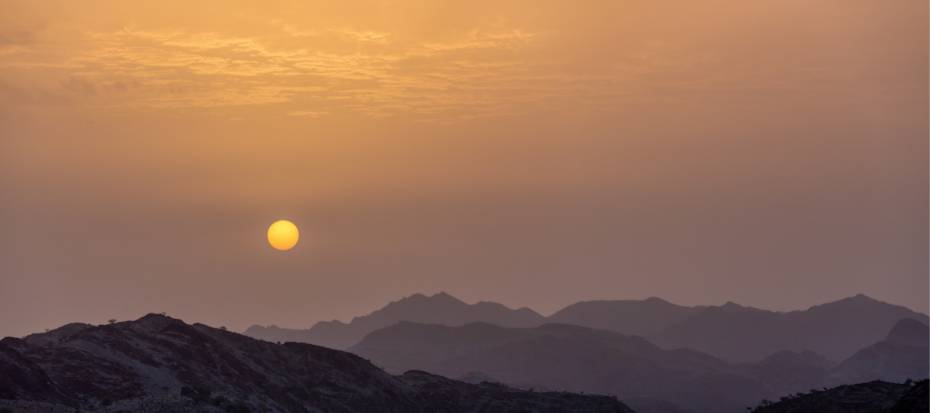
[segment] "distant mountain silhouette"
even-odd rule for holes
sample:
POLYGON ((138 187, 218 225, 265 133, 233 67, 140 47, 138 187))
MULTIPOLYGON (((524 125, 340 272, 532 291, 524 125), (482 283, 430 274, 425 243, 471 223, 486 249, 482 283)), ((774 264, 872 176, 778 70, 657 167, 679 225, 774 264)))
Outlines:
POLYGON ((657 334, 670 325, 683 321, 700 311, 701 307, 687 307, 674 304, 656 297, 652 297, 644 300, 613 300, 583 301, 568 306, 558 311, 547 318, 547 322, 570 324, 600 329, 610 330, 624 334, 647 337, 657 334))
POLYGON ((926 379, 930 371, 930 330, 927 325, 911 319, 904 319, 895 324, 885 339, 857 352, 838 366, 831 374, 830 381, 835 382, 860 382, 876 380, 899 382, 909 379, 926 379))
POLYGON ((252 337, 274 342, 294 341, 314 344, 339 349, 344 349, 355 344, 370 332, 403 321, 457 326, 473 322, 487 322, 502 326, 517 327, 537 326, 545 322, 544 317, 528 308, 512 309, 497 303, 483 302, 468 304, 446 293, 442 292, 431 296, 416 294, 391 303, 380 309, 367 315, 353 318, 349 324, 338 321, 320 322, 307 330, 287 329, 272 326, 268 327, 254 326, 247 329, 244 334, 252 337))
POLYGON ((200 324, 191 325, 166 316, 150 314, 137 320, 101 326, 73 324, 43 334, 0 340, 0 408, 21 412, 127 411, 140 412, 425 412, 511 412, 515 411, 552 412, 578 411, 595 412, 632 412, 625 406, 611 397, 522 391, 495 384, 471 384, 450 380, 423 372, 410 372, 394 377, 353 354, 302 343, 273 344, 200 324))
MULTIPOLYGON (((768 384, 759 379, 765 374, 745 366, 729 364, 711 356, 691 350, 664 350, 639 337, 571 325, 549 324, 534 328, 506 328, 483 323, 474 323, 459 327, 420 324, 405 322, 373 332, 349 350, 372 360, 376 364, 394 373, 414 368, 451 377, 460 377, 477 372, 505 383, 523 388, 577 391, 612 394, 646 410, 654 412, 692 411, 697 412, 738 412, 764 398, 784 394, 795 385, 787 376, 788 387, 778 382, 768 384)), ((810 368, 818 373, 815 379, 799 379, 795 382, 817 382, 827 373, 825 368, 810 368)), ((811 364, 824 363, 822 358, 804 354, 799 360, 810 360, 811 364)))
MULTIPOLYGON (((684 349, 666 350, 652 344, 645 339, 604 330, 561 324, 548 324, 534 328, 506 328, 484 323, 474 323, 458 327, 403 322, 373 332, 348 350, 369 359, 390 372, 418 369, 446 376, 499 382, 523 388, 577 391, 614 394, 638 410, 661 413, 687 410, 697 412, 739 412, 765 398, 776 399, 782 396, 824 387, 830 383, 840 384, 857 383, 862 376, 848 374, 846 365, 859 366, 864 363, 855 356, 838 365, 814 352, 778 351, 755 363, 733 363, 696 351, 684 349)), ((926 377, 927 346, 922 347, 923 358, 915 362, 915 343, 927 339, 925 325, 922 336, 919 322, 907 319, 898 323, 886 340, 911 347, 884 347, 880 361, 895 360, 895 362, 876 362, 871 358, 865 358, 866 364, 867 377, 887 377, 904 380, 901 369, 912 372, 922 369, 925 374, 908 376, 915 379, 926 377)))
POLYGON ((926 413, 928 409, 928 382, 925 380, 914 385, 876 381, 851 385, 845 385, 825 390, 787 397, 773 403, 766 402, 761 406, 753 409, 751 413, 926 413))
POLYGON ((497 303, 485 302, 467 304, 446 293, 430 296, 416 294, 392 303, 368 315, 354 318, 349 324, 336 321, 318 323, 309 329, 293 329, 253 326, 246 330, 245 335, 273 342, 305 342, 344 350, 357 343, 368 333, 403 321, 451 326, 459 326, 473 322, 484 322, 506 327, 533 327, 548 323, 569 324, 641 336, 666 349, 690 348, 733 362, 758 362, 775 353, 786 350, 797 352, 813 351, 835 362, 844 360, 860 349, 882 340, 892 325, 899 320, 908 318, 928 323, 927 315, 860 295, 812 307, 803 311, 776 312, 728 303, 721 306, 682 306, 654 297, 643 300, 616 300, 584 301, 570 305, 546 318, 527 308, 514 310, 497 303))
POLYGON ((813 307, 803 311, 777 312, 762 310, 730 303, 720 306, 706 307, 684 320, 666 327, 663 331, 650 337, 651 341, 666 348, 690 348, 733 361, 747 362, 760 360, 769 355, 782 350, 804 351, 809 350, 821 354, 834 361, 843 360, 864 347, 883 339, 891 325, 901 319, 908 318, 927 323, 928 317, 903 307, 882 302, 863 295, 856 296, 813 307))

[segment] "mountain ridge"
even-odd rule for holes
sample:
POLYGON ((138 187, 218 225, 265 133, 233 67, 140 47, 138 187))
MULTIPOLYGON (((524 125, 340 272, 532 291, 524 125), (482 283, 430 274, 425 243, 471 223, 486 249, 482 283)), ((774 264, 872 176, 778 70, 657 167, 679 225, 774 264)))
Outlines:
POLYGON ((551 390, 580 391, 615 395, 622 400, 630 399, 668 402, 695 411, 709 412, 722 405, 733 411, 770 394, 752 378, 739 376, 740 371, 714 357, 687 349, 666 350, 652 344, 642 337, 621 335, 615 332, 572 325, 551 323, 532 328, 508 328, 479 323, 455 327, 412 323, 406 322, 373 332, 350 350, 391 371, 415 368, 451 377, 458 377, 475 374, 518 387, 551 390))
POLYGON ((668 326, 660 333, 649 337, 655 343, 667 348, 684 347, 691 348, 733 361, 742 362, 757 361, 779 350, 814 351, 834 361, 844 360, 860 349, 883 339, 892 325, 902 319, 910 318, 926 324, 930 322, 927 315, 899 306, 876 300, 861 293, 855 296, 809 307, 805 310, 782 312, 763 310, 735 305, 707 308, 680 322, 668 326))
POLYGON ((353 317, 351 321, 347 323, 335 320, 318 322, 308 329, 291 329, 253 325, 246 330, 244 334, 269 341, 296 341, 312 343, 338 349, 344 349, 356 343, 369 333, 377 329, 389 326, 400 321, 408 321, 454 325, 462 325, 470 322, 483 321, 505 326, 520 327, 537 325, 546 321, 543 316, 526 307, 512 309, 501 304, 489 301, 482 301, 472 304, 468 304, 445 292, 441 292, 428 296, 420 292, 389 303, 383 307, 366 315, 353 317))
MULTIPOLYGON (((615 394, 623 400, 633 400, 632 404, 648 400, 641 406, 653 408, 658 400, 676 408, 704 412, 736 412, 765 398, 774 398, 831 385, 856 383, 876 379, 927 378, 926 355, 930 346, 926 336, 909 351, 902 351, 900 347, 885 348, 877 362, 874 357, 864 357, 864 363, 852 358, 843 362, 856 364, 855 374, 815 352, 782 350, 754 363, 731 362, 688 348, 664 349, 639 336, 624 335, 612 331, 567 324, 548 323, 534 328, 509 328, 483 323, 454 326, 401 322, 371 333, 349 350, 365 357, 391 372, 417 369, 451 377, 484 377, 516 387, 615 394), (910 367, 909 374, 900 374, 889 366, 910 367), (912 354, 925 354, 921 363, 913 363, 912 354), (890 364, 886 360, 900 360, 890 364)), ((903 319, 889 330, 888 338, 906 333, 908 337, 920 336, 919 322, 903 319)))
POLYGON ((761 405, 752 409, 750 413, 797 413, 806 412, 829 413, 923 413, 928 411, 928 381, 924 380, 913 384, 906 384, 875 381, 846 385, 783 397, 778 402, 763 401, 761 405))
POLYGON ((811 306, 804 310, 772 311, 742 305, 729 301, 721 305, 682 306, 657 297, 651 297, 641 300, 599 300, 581 301, 568 305, 546 317, 526 307, 514 309, 489 301, 467 304, 444 291, 430 296, 417 293, 392 302, 366 315, 354 317, 350 322, 320 321, 307 330, 254 325, 245 330, 246 335, 274 342, 297 341, 344 349, 358 343, 366 334, 401 321, 458 326, 471 322, 482 321, 509 327, 533 327, 553 322, 571 324, 645 337, 665 348, 689 347, 735 362, 759 361, 780 350, 815 351, 835 361, 843 360, 863 347, 883 339, 890 325, 905 317, 928 323, 928 316, 904 307, 883 302, 861 294, 811 306), (800 342, 787 337, 801 337, 800 342))
POLYGON ((73 324, 44 333, 0 340, 0 408, 40 412, 86 410, 102 412, 137 411, 182 412, 371 412, 470 412, 480 407, 484 411, 578 411, 632 413, 626 406, 610 397, 548 392, 528 392, 496 384, 468 384, 414 370, 394 377, 354 354, 303 343, 275 344, 197 323, 191 324, 164 315, 150 314, 135 320, 98 326, 73 324))

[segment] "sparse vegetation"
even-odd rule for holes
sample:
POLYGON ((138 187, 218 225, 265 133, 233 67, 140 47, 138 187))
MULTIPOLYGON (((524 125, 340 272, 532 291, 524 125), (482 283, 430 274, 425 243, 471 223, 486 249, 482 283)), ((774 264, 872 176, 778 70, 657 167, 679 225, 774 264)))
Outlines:
POLYGON ((874 381, 867 383, 840 386, 824 390, 813 390, 809 393, 801 392, 780 398, 778 403, 763 399, 756 408, 747 408, 754 413, 810 412, 827 413, 882 413, 899 401, 911 386, 909 384, 874 381))

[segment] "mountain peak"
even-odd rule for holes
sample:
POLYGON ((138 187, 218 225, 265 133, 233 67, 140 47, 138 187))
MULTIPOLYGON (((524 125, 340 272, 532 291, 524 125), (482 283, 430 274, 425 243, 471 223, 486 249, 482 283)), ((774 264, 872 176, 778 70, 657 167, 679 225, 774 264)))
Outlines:
POLYGON ((862 293, 855 294, 857 295, 844 298, 831 302, 823 304, 820 306, 841 305, 861 305, 878 304, 882 303, 882 302, 867 295, 862 293))
POLYGON ((135 321, 142 322, 155 322, 176 321, 181 321, 166 315, 165 313, 148 313, 135 321))
POLYGON ((843 298, 833 301, 809 307, 806 311, 825 311, 844 312, 853 309, 864 311, 869 311, 869 309, 879 306, 897 307, 904 309, 906 308, 898 306, 889 304, 873 298, 863 293, 860 293, 855 295, 843 298))
POLYGON ((416 293, 391 303, 396 304, 410 302, 448 302, 466 304, 454 296, 453 296, 443 291, 431 295, 427 295, 422 293, 416 293))
POLYGON ((727 301, 726 303, 719 307, 720 309, 728 311, 736 311, 746 309, 748 308, 732 301, 727 301))
POLYGON ((862 293, 859 293, 854 296, 847 298, 848 301, 857 302, 876 302, 879 301, 867 295, 862 293))
POLYGON ((176 324, 185 324, 182 320, 170 317, 163 313, 150 313, 133 321, 129 321, 130 324, 156 328, 163 328, 169 325, 176 324))
POLYGON ((435 301, 444 301, 460 303, 465 304, 461 300, 443 291, 435 294, 429 297, 431 299, 435 301))

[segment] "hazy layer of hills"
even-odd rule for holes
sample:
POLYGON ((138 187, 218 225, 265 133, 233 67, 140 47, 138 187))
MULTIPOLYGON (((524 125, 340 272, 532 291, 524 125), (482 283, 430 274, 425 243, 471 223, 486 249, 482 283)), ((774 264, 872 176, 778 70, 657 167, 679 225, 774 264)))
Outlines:
POLYGON ((862 295, 812 307, 804 311, 778 312, 761 310, 730 303, 717 307, 706 307, 684 320, 668 326, 661 332, 651 337, 652 341, 661 346, 691 348, 733 361, 755 361, 781 350, 814 351, 834 361, 843 360, 864 347, 882 339, 888 332, 890 327, 899 320, 909 318, 928 324, 928 317, 903 307, 881 302, 862 295))
MULTIPOLYGON (((656 400, 669 403, 679 410, 698 412, 737 412, 760 401, 834 384, 854 383, 878 379, 897 380, 926 378, 930 365, 927 355, 930 348, 927 325, 905 318, 892 327, 883 340, 864 349, 838 365, 814 352, 779 351, 756 363, 732 363, 701 352, 687 349, 667 350, 652 344, 644 338, 566 324, 548 324, 533 328, 506 328, 483 323, 474 323, 457 327, 402 322, 372 333, 349 350, 392 372, 419 369, 450 377, 479 377, 525 388, 577 391, 616 395, 637 410, 652 408, 656 400)), ((668 407, 654 411, 675 411, 668 407)))
POLYGON ((460 377, 478 373, 490 379, 525 388, 570 390, 615 395, 622 399, 664 400, 698 411, 710 411, 721 406, 734 410, 753 404, 767 394, 757 381, 739 374, 739 370, 711 356, 689 350, 664 350, 639 337, 569 325, 550 324, 535 328, 507 328, 481 323, 455 327, 409 323, 404 322, 372 333, 350 350, 391 371, 403 371, 410 368, 421 369, 449 377, 460 377))
POLYGON ((689 307, 677 305, 656 297, 651 297, 644 300, 607 300, 583 301, 568 306, 556 312, 547 318, 547 322, 571 324, 614 331, 624 334, 648 337, 661 333, 665 329, 670 326, 683 321, 702 311, 703 307, 689 307))
POLYGON ((467 304, 445 293, 439 293, 432 296, 417 294, 390 303, 381 309, 367 315, 353 318, 348 324, 338 321, 326 321, 317 323, 309 329, 289 329, 272 326, 253 326, 247 329, 244 334, 272 342, 285 342, 290 341, 310 343, 338 349, 345 349, 361 340, 364 336, 373 331, 403 321, 449 325, 461 325, 472 322, 487 322, 502 326, 523 327, 539 325, 545 320, 543 316, 527 308, 511 309, 500 304, 489 302, 481 302, 474 304, 467 304))
POLYGON ((354 354, 301 343, 275 344, 199 324, 189 325, 179 320, 159 315, 148 315, 138 320, 101 326, 71 324, 47 333, 29 336, 23 339, 7 338, 0 341, 0 408, 18 412, 130 411, 137 412, 499 412, 527 411, 538 412, 632 412, 626 406, 611 397, 522 391, 495 384, 469 384, 415 371, 394 377, 354 354))
POLYGON ((845 360, 831 372, 830 383, 854 383, 875 380, 901 382, 908 379, 923 378, 927 377, 930 364, 930 355, 927 342, 930 335, 927 325, 911 319, 903 319, 896 324, 884 340, 862 349, 849 358, 845 360))
POLYGON ((297 341, 344 349, 358 343, 366 334, 402 321, 457 326, 473 322, 483 322, 508 327, 533 327, 548 323, 570 324, 641 336, 664 348, 690 348, 733 362, 755 362, 783 350, 816 352, 835 362, 844 360, 855 352, 884 338, 890 327, 899 320, 909 318, 928 324, 928 316, 861 295, 812 307, 804 311, 781 312, 762 310, 730 303, 720 306, 680 306, 658 298, 642 300, 588 301, 573 304, 546 318, 526 308, 514 310, 495 303, 467 304, 445 293, 430 296, 417 294, 392 303, 366 316, 354 318, 349 324, 336 321, 318 323, 308 330, 293 330, 274 327, 251 326, 244 334, 271 341, 297 341))
POLYGON ((138 320, 101 326, 75 323, 45 333, 0 340, 0 410, 44 412, 100 411, 307 412, 487 412, 606 411, 652 413, 735 413, 758 405, 762 399, 782 401, 761 405, 759 412, 856 411, 926 411, 926 388, 887 383, 926 378, 930 369, 930 336, 925 315, 860 295, 800 311, 774 312, 736 305, 685 307, 659 299, 578 302, 546 318, 526 308, 515 310, 493 303, 468 304, 444 293, 431 296, 414 294, 349 323, 319 323, 307 331, 254 326, 246 332, 263 340, 153 314, 138 320), (349 350, 357 355, 296 341, 320 343, 349 350), (900 410, 922 405, 924 410, 900 410), (579 392, 606 395, 583 396, 579 392))

